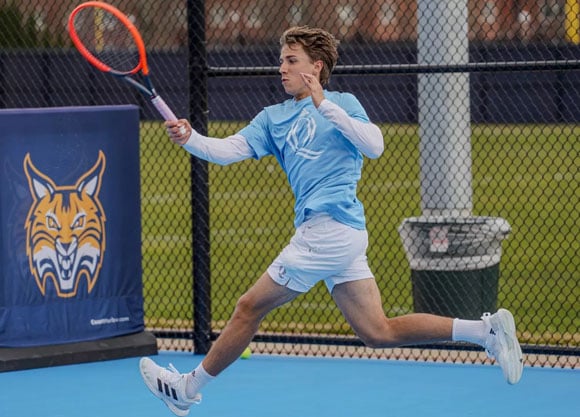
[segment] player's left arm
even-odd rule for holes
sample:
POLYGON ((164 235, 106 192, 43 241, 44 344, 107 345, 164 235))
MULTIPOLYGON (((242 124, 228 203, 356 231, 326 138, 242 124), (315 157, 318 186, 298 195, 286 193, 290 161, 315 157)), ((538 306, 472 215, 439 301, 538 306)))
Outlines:
POLYGON ((379 127, 369 121, 363 108, 356 98, 350 94, 345 94, 344 98, 351 101, 344 103, 350 109, 354 109, 352 113, 358 113, 361 117, 360 119, 350 116, 343 108, 324 97, 324 91, 318 78, 310 74, 300 73, 305 84, 310 90, 312 100, 314 105, 325 118, 333 123, 336 127, 358 150, 366 156, 373 159, 379 157, 382 153, 384 149, 383 137, 379 127))
POLYGON ((364 155, 372 159, 378 158, 384 150, 384 140, 380 128, 376 125, 367 120, 364 121, 349 115, 343 108, 327 99, 323 99, 318 107, 319 112, 328 120, 332 122, 341 133, 364 155))

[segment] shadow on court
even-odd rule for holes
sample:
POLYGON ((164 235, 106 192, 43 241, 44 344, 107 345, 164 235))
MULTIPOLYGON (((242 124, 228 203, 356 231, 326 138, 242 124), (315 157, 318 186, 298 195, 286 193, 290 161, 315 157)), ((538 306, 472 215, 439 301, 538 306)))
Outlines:
MULTIPOLYGON (((225 417, 413 417, 420 416, 443 417, 465 416, 484 417, 518 416, 527 417, 580 416, 580 371, 567 369, 526 368, 520 383, 514 387, 505 383, 499 367, 486 365, 435 364, 428 363, 361 359, 300 358, 295 357, 256 355, 247 360, 239 360, 205 388, 203 402, 193 407, 190 416, 225 417)), ((124 416, 155 417, 174 416, 162 402, 149 393, 142 381, 138 369, 138 357, 111 361, 0 373, 0 417, 109 417, 124 416)), ((162 352, 153 359, 162 365, 172 363, 181 371, 190 370, 203 358, 186 353, 162 352)))

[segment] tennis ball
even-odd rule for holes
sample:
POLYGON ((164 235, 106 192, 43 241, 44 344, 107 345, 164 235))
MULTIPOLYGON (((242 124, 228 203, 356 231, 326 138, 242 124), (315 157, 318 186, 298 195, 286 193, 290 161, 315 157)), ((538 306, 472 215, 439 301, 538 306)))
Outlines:
POLYGON ((240 357, 242 359, 249 359, 251 356, 252 352, 250 348, 248 347, 246 347, 246 348, 242 353, 240 357))

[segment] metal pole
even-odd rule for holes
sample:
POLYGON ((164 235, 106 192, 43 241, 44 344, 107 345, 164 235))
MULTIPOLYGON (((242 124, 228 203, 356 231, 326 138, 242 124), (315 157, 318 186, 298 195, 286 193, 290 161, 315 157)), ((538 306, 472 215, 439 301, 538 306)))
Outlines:
MULTIPOLYGON (((451 73, 449 74, 419 74, 418 79, 418 92, 422 208, 424 216, 469 216, 472 210, 470 121, 469 78, 468 73, 451 73)), ((468 13, 467 0, 418 0, 418 65, 432 65, 467 64, 469 60, 468 49, 468 13)))
MULTIPOLYGON (((483 311, 494 311, 496 307, 501 242, 510 232, 509 224, 503 219, 470 216, 472 210, 469 75, 465 73, 446 73, 442 74, 419 74, 418 85, 422 217, 404 219, 399 231, 411 268, 411 275, 415 311, 471 319, 478 319, 483 311)), ((467 0, 418 0, 418 65, 466 65, 469 59, 468 46, 467 0)))
MULTIPOLYGON (((199 354, 207 354, 211 345, 211 293, 210 270, 209 195, 208 167, 206 162, 191 156, 191 167, 192 191, 191 189, 193 250, 193 316, 194 322, 193 335, 194 353, 199 354)), ((187 0, 188 41, 189 115, 192 127, 201 134, 207 135, 208 113, 207 84, 207 61, 205 37, 205 0, 187 0)))

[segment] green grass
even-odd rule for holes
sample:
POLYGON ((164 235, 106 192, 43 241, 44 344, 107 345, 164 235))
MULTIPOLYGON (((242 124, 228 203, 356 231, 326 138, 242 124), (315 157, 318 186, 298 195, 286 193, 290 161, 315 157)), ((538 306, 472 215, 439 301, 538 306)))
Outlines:
MULTIPOLYGON (((522 337, 527 341, 550 342, 578 345, 578 336, 572 336, 580 326, 577 310, 580 297, 578 263, 580 224, 578 189, 579 143, 580 127, 553 125, 482 125, 472 127, 473 211, 475 215, 504 217, 511 224, 512 232, 504 243, 499 288, 499 303, 516 312, 522 337)), ((248 160, 228 167, 209 165, 210 188, 212 304, 212 317, 215 328, 221 328, 233 310, 235 301, 260 275, 288 241, 293 232, 293 198, 285 177, 272 157, 259 161, 248 160)), ((149 326, 191 326, 191 194, 189 186, 190 171, 188 154, 169 142, 161 125, 144 122, 141 137, 143 259, 146 318, 149 326)), ((393 315, 412 311, 410 271, 397 231, 404 218, 421 215, 420 202, 418 128, 412 125, 384 125, 385 153, 377 160, 366 160, 358 195, 366 206, 370 239, 369 260, 383 294, 386 314, 393 315)), ((269 315, 261 330, 344 334, 350 331, 323 286, 319 285, 314 290, 269 315)), ((212 123, 209 135, 222 136, 236 132, 244 124, 212 123)))

